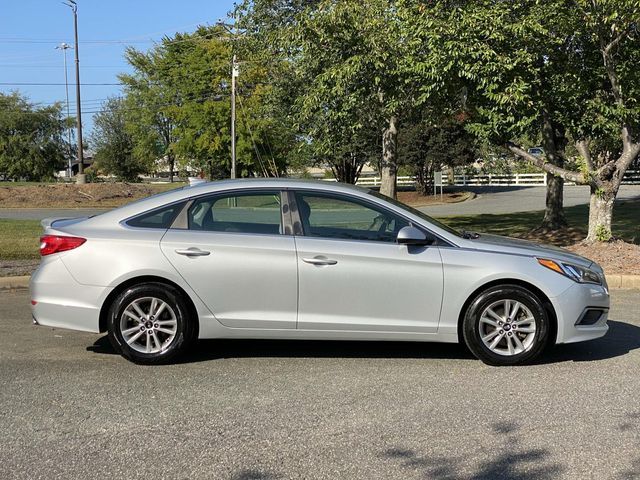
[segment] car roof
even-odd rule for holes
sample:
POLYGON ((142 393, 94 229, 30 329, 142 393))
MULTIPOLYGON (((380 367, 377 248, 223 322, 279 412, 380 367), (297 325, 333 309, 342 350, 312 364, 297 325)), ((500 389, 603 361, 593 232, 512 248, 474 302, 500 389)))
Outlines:
POLYGON ((368 195, 368 189, 353 185, 330 181, 282 178, 248 178, 244 179, 223 180, 199 183, 195 185, 178 188, 137 200, 88 220, 87 222, 94 226, 116 223, 141 213, 190 198, 224 191, 260 189, 266 188, 283 189, 310 189, 331 192, 341 191, 362 196, 368 195))
MULTIPOLYGON (((331 193, 342 193, 361 198, 397 211, 399 207, 384 201, 383 197, 376 195, 371 195, 371 190, 353 185, 330 181, 282 178, 253 178, 204 182, 191 186, 178 188, 135 201, 121 207, 81 221, 71 226, 78 232, 111 230, 115 225, 121 225, 123 221, 145 212, 193 198, 217 193, 257 189, 270 189, 285 190, 289 189, 308 190, 331 193)), ((424 225, 428 223, 431 231, 453 245, 458 245, 461 239, 453 236, 445 230, 432 222, 428 222, 403 208, 403 214, 417 223, 424 225)))

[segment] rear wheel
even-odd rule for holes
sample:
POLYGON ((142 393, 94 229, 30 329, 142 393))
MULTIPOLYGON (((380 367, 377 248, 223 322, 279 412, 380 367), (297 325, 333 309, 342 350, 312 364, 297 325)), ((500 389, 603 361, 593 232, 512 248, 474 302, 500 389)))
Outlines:
POLYGON ((549 318, 540 299, 530 291, 517 285, 503 285, 489 288, 477 296, 468 307, 463 324, 463 333, 465 342, 474 355, 485 363, 496 366, 521 364, 530 362, 540 354, 545 347, 549 333, 549 318))
POLYGON ((184 352, 195 338, 195 324, 189 317, 189 310, 186 302, 181 293, 171 286, 159 283, 147 283, 133 286, 122 292, 114 301, 109 311, 108 324, 108 336, 114 347, 126 358, 137 363, 146 364, 166 363, 184 352))

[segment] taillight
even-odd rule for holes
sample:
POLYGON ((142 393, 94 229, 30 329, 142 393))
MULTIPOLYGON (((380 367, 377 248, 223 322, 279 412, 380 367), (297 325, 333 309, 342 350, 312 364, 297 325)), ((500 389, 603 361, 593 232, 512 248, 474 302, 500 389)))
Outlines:
POLYGON ((43 256, 74 249, 86 242, 86 239, 78 237, 47 235, 40 237, 40 255, 43 256))

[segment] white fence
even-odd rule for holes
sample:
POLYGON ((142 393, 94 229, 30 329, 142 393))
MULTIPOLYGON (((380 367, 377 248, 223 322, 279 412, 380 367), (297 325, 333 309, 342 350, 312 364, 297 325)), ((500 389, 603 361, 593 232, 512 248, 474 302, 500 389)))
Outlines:
MULTIPOLYGON (((449 183, 449 177, 443 173, 442 181, 445 186, 449 185, 462 186, 539 186, 546 185, 546 173, 513 174, 478 174, 472 175, 458 174, 454 175, 454 180, 453 184, 449 183)), ((640 171, 633 171, 631 170, 626 172, 621 184, 640 184, 640 171)), ((367 186, 380 186, 380 177, 376 176, 361 176, 356 185, 367 186)), ((397 186, 412 186, 416 183, 414 177, 408 176, 401 176, 397 178, 397 186)), ((574 183, 569 182, 565 182, 565 185, 574 185, 574 183)))

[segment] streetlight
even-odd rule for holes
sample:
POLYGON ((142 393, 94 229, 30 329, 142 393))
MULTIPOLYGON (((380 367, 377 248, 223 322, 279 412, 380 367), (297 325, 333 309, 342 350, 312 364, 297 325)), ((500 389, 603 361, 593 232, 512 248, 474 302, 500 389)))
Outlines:
MULTIPOLYGON (((55 47, 63 52, 64 64, 65 84, 66 102, 67 120, 67 124, 70 117, 69 104, 68 79, 67 69, 66 50, 72 47, 64 42, 59 45, 55 47)), ((72 176, 72 171, 71 148, 71 129, 67 127, 69 152, 68 157, 67 175, 70 179, 72 176)))
POLYGON ((77 183, 81 184, 86 183, 86 177, 84 173, 83 158, 82 124, 81 115, 81 105, 80 82, 79 64, 78 41, 77 7, 76 0, 67 0, 61 3, 71 8, 74 18, 74 27, 75 43, 74 47, 75 55, 76 85, 76 99, 77 121, 77 139, 78 143, 77 148, 78 173, 77 178, 77 183))
MULTIPOLYGON (((239 67, 235 53, 232 58, 231 83, 231 178, 236 179, 236 136, 235 132, 236 116, 235 110, 236 104, 236 80, 239 75, 239 67)), ((229 33, 235 36, 236 32, 232 28, 233 26, 218 20, 217 24, 225 29, 229 33)))

